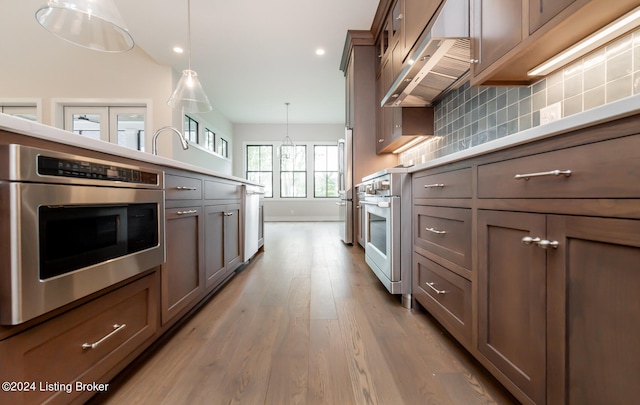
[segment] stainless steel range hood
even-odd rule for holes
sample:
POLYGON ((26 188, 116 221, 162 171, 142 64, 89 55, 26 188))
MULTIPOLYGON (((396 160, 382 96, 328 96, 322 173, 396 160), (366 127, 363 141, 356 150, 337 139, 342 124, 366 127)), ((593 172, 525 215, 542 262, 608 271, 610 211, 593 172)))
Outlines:
POLYGON ((435 21, 420 38, 416 45, 410 53, 400 73, 382 100, 381 106, 404 107, 431 106, 432 102, 443 92, 460 84, 469 71, 470 65, 469 12, 469 0, 446 0, 435 21))

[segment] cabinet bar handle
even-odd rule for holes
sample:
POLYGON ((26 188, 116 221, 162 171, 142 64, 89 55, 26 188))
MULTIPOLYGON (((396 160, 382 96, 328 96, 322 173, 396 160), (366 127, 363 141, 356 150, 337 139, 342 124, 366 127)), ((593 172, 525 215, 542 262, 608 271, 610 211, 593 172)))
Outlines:
POLYGON ((553 170, 551 171, 534 173, 524 174, 517 174, 513 177, 517 180, 524 179, 524 180, 528 180, 533 177, 554 176, 564 175, 567 177, 571 176, 572 173, 571 170, 553 170))
POLYGON ((177 186, 176 188, 177 190, 186 191, 194 191, 198 189, 195 187, 181 186, 177 186))
POLYGON ((446 231, 440 230, 438 230, 434 228, 425 228, 425 230, 436 234, 446 234, 446 231))
POLYGON ((423 188, 442 188, 446 185, 442 184, 428 184, 423 186, 425 187, 423 188))
POLYGON ((186 211, 177 211, 176 214, 178 215, 182 215, 193 214, 197 213, 197 210, 190 210, 186 211))
POLYGON ((111 337, 115 334, 120 331, 126 327, 126 324, 114 324, 113 327, 114 330, 96 342, 91 344, 87 343, 82 344, 82 349, 84 350, 89 349, 93 349, 97 347, 102 343, 111 337))
POLYGON ((553 247, 551 248, 557 249, 559 245, 559 242, 557 241, 541 240, 537 242, 536 242, 539 247, 545 249, 549 248, 547 247, 553 247))
POLYGON ((226 216, 232 216, 233 214, 233 212, 224 212, 223 215, 226 216))
POLYGON ((435 282, 427 282, 426 285, 438 294, 444 294, 447 292, 444 290, 439 290, 434 287, 435 282))
POLYGON ((529 245, 533 243, 538 243, 540 240, 540 238, 533 238, 529 236, 525 236, 527 237, 523 237, 521 241, 522 241, 523 244, 529 245))

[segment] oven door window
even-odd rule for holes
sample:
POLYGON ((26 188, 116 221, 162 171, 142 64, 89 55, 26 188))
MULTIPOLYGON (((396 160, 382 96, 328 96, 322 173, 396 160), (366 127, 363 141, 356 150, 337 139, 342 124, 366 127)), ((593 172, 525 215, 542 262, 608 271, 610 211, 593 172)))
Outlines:
POLYGON ((43 280, 96 264, 114 258, 125 255, 127 251, 127 206, 105 207, 45 207, 39 207, 39 225, 40 279, 43 280))
POLYGON ((387 222, 386 218, 369 212, 369 238, 368 242, 386 256, 387 252, 387 222))

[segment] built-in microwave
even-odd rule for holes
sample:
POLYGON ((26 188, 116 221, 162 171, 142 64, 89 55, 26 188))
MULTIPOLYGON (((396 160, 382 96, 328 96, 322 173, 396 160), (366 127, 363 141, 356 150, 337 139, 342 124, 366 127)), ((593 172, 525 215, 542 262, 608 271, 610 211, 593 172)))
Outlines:
POLYGON ((145 168, 18 145, 0 145, 0 259, 0 324, 11 325, 22 323, 158 266, 165 261, 164 234, 164 209, 163 172, 150 168, 145 168))

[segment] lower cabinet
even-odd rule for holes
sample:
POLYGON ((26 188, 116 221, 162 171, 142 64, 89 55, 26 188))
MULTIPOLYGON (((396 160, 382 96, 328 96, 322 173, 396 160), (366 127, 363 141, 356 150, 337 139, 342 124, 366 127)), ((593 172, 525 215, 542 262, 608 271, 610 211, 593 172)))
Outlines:
POLYGON ((202 298, 205 290, 204 273, 200 270, 203 266, 204 260, 204 251, 201 244, 204 239, 203 207, 176 208, 166 209, 165 214, 166 254, 166 263, 161 267, 162 279, 161 312, 163 325, 167 323, 180 314, 196 300, 202 298))
POLYGON ((214 205, 205 207, 205 266, 206 288, 213 288, 222 281, 241 264, 240 204, 227 204, 225 205, 214 205))
POLYGON ((545 215, 522 213, 480 210, 478 214, 479 247, 478 288, 478 350, 535 403, 545 403, 546 381, 546 322, 547 310, 546 306, 547 280, 545 262, 545 250, 522 243, 523 237, 545 236, 545 215))
POLYGON ((0 380, 11 383, 0 391, 0 404, 37 404, 45 402, 51 404, 82 403, 99 391, 107 391, 109 379, 125 366, 129 356, 152 338, 158 329, 158 309, 157 273, 154 272, 50 320, 0 342, 0 380))
POLYGON ((635 403, 640 393, 637 382, 640 372, 640 307, 636 294, 640 289, 640 220, 478 210, 479 246, 478 297, 478 350, 535 403, 566 403, 570 404, 635 403))

